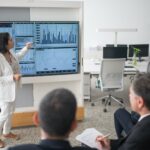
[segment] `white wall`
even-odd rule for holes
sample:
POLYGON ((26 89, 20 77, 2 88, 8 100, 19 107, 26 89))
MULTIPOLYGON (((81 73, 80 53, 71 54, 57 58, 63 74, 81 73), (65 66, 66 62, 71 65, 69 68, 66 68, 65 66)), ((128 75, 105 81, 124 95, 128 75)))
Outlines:
POLYGON ((150 43, 150 0, 84 0, 84 40, 85 54, 86 52, 86 48, 99 45, 102 46, 106 44, 109 44, 114 43, 115 38, 115 34, 114 33, 102 32, 97 32, 96 29, 101 28, 137 28, 139 32, 122 32, 118 34, 118 43, 122 44, 141 43, 150 43))

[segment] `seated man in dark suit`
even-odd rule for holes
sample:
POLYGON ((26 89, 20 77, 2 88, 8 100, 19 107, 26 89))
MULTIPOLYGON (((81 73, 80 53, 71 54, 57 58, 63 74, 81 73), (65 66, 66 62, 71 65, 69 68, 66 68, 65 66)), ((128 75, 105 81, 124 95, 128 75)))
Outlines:
POLYGON ((139 74, 135 80, 133 82, 130 88, 130 95, 129 93, 131 107, 133 111, 137 112, 141 116, 136 124, 128 134, 126 137, 116 140, 110 140, 102 136, 97 137, 97 140, 100 144, 105 150, 149 150, 150 148, 150 74, 148 73, 144 74, 139 74))
POLYGON ((68 138, 70 133, 76 128, 77 124, 76 117, 77 105, 75 96, 69 90, 63 89, 56 89, 45 96, 41 102, 39 109, 39 113, 34 116, 34 121, 35 123, 40 125, 41 129, 41 140, 39 144, 25 144, 12 147, 8 148, 8 150, 92 150, 91 148, 85 147, 72 147, 67 139, 68 138))
POLYGON ((132 113, 128 112, 125 108, 120 108, 116 110, 114 114, 114 118, 115 128, 118 138, 121 138, 126 136, 131 130, 138 121, 138 120, 140 117, 141 116, 137 113, 133 111, 130 112, 132 113))

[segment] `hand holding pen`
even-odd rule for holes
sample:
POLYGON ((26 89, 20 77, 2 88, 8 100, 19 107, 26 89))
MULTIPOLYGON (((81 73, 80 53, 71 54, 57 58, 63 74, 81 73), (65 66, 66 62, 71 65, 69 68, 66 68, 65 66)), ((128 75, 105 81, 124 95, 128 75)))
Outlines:
POLYGON ((96 140, 100 145, 101 149, 110 150, 111 149, 110 146, 110 140, 107 138, 111 135, 109 134, 105 134, 107 135, 102 135, 97 137, 96 140))

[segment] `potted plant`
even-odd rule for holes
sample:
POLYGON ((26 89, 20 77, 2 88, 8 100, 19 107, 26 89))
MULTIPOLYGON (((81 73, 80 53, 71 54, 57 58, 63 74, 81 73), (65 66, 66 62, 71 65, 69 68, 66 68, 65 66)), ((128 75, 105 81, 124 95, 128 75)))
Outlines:
POLYGON ((133 47, 133 59, 132 63, 135 67, 137 64, 137 55, 139 54, 140 50, 141 49, 133 47))

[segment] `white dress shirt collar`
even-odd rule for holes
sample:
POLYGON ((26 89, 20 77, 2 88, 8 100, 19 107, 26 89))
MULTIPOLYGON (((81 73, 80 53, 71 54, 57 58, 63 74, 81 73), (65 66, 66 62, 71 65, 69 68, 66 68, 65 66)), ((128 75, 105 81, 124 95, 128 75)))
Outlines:
POLYGON ((139 118, 138 122, 142 120, 144 118, 150 115, 150 113, 143 115, 139 118))

